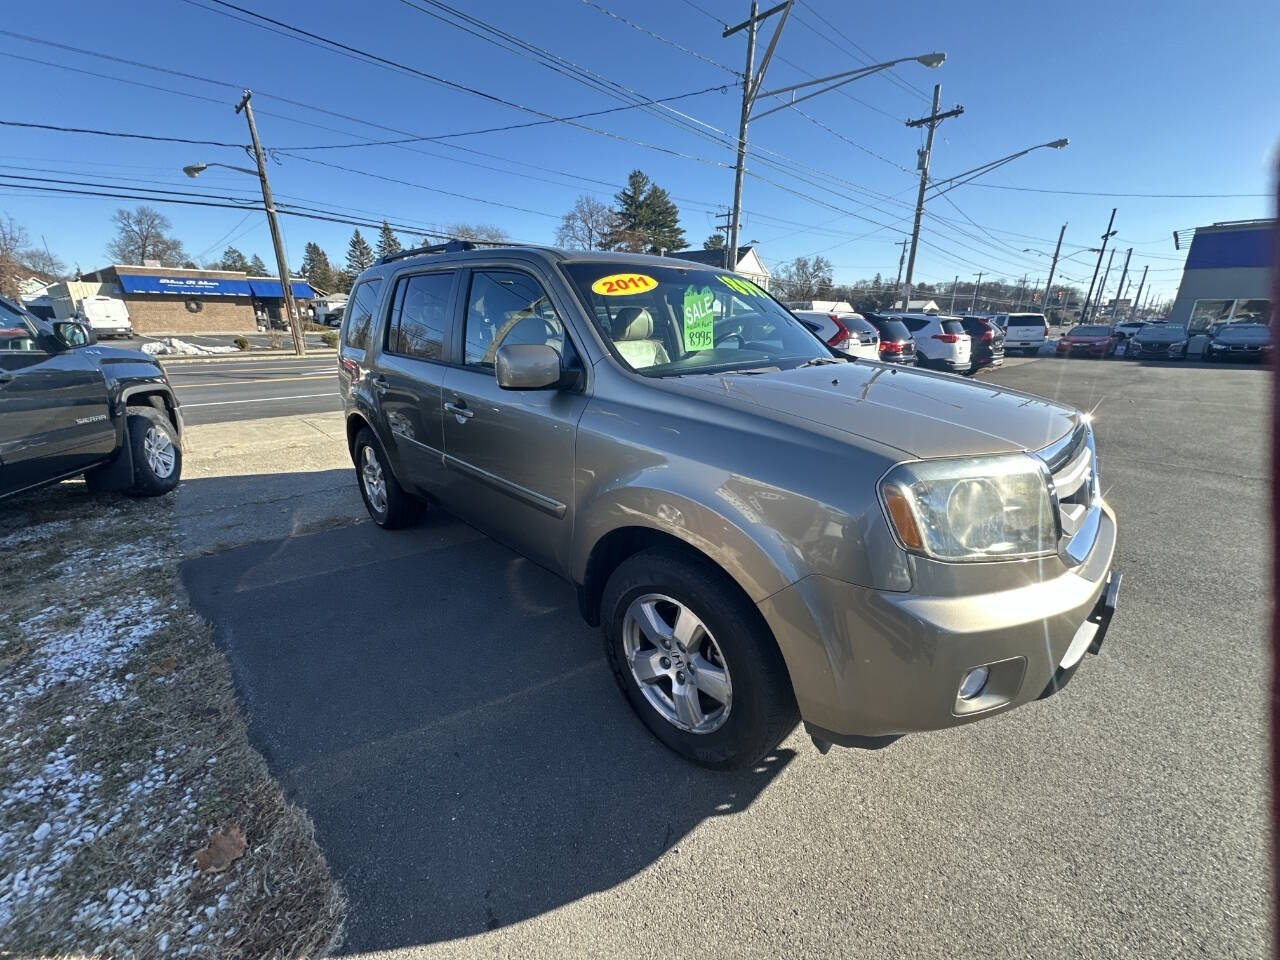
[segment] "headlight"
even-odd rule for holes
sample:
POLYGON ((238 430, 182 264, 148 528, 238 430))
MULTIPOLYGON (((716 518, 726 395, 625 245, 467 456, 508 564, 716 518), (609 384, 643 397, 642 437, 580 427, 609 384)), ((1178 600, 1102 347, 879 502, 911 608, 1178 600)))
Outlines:
POLYGON ((1050 554, 1056 550, 1057 526, 1043 465, 1028 454, 953 460, 917 461, 898 465, 888 472, 880 484, 883 506, 901 545, 910 551, 941 560, 958 561, 1009 559, 1050 554))

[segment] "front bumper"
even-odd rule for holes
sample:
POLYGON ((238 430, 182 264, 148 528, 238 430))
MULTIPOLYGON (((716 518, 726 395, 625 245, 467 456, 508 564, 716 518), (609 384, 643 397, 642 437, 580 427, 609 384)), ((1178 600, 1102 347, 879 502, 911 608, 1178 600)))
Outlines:
POLYGON ((1116 541, 1115 514, 1104 504, 1094 547, 1082 563, 1050 579, 1037 580, 1035 560, 1020 568, 1023 585, 958 596, 930 596, 874 590, 819 576, 809 576, 761 602, 759 606, 783 651, 803 719, 815 739, 847 746, 881 746, 906 733, 948 728, 976 721, 1033 701, 1066 684, 1084 655, 1079 646, 1098 648, 1111 614, 1100 620, 1100 605, 1108 593, 1116 541), (970 669, 989 664, 991 677, 980 696, 968 702, 958 699, 959 684, 970 669))

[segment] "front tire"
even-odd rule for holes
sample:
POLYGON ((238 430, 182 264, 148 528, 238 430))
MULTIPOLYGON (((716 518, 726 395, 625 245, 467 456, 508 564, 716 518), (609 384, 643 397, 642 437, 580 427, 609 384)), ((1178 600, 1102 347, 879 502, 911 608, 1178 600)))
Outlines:
POLYGON ((133 484, 127 491, 130 496, 151 497, 160 496, 173 490, 180 481, 182 462, 182 451, 177 433, 168 418, 156 410, 146 407, 130 408, 128 412, 126 426, 133 464, 133 484))
POLYGON ((400 529, 416 523, 421 517, 424 505, 405 491, 396 480, 381 446, 372 431, 367 427, 359 431, 353 448, 358 487, 367 509, 374 522, 385 529, 400 529))
POLYGON ((798 723, 798 711, 782 654, 759 613, 730 578, 718 568, 674 550, 657 548, 640 552, 623 562, 610 577, 602 596, 602 629, 607 658, 616 680, 634 710, 657 739, 689 761, 714 769, 730 769, 753 764, 775 749, 798 723))

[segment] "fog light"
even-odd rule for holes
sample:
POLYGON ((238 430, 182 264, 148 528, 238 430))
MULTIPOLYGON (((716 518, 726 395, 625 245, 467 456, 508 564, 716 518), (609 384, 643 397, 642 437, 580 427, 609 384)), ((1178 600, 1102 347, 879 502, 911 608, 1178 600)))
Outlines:
POLYGON ((984 665, 971 670, 965 675, 959 688, 958 695, 961 700, 971 700, 977 697, 983 691, 989 676, 989 669, 984 665))

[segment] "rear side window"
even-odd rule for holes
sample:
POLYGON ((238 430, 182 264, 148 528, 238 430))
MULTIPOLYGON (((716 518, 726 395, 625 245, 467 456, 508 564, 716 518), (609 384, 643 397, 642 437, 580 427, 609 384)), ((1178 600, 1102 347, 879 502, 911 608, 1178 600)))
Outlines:
POLYGON ((947 334, 955 334, 957 335, 965 333, 964 324, 959 320, 945 320, 940 321, 943 332, 947 334))
POLYGON ((382 281, 381 278, 372 278, 356 286, 349 299, 344 324, 344 343, 353 349, 367 350, 371 323, 377 309, 382 281))
POLYGON ((921 318, 904 318, 902 321, 908 329, 914 333, 923 329, 928 325, 929 321, 921 318))
POLYGON ((396 286, 392 318, 387 337, 387 350, 393 353, 418 359, 441 360, 443 343, 448 321, 454 278, 453 272, 412 275, 400 278, 396 286))

